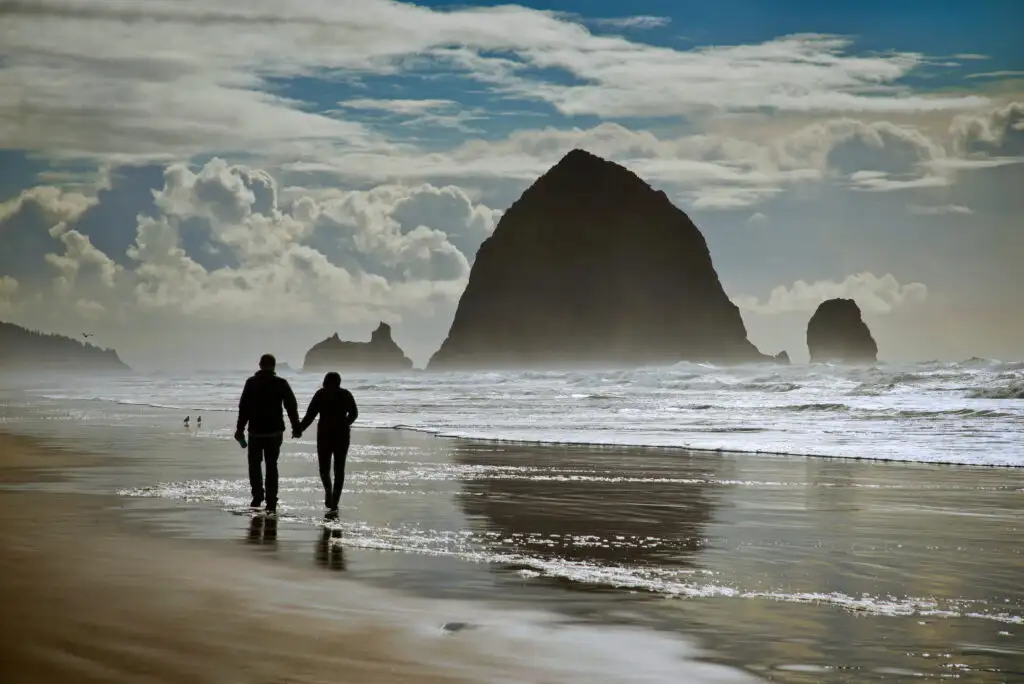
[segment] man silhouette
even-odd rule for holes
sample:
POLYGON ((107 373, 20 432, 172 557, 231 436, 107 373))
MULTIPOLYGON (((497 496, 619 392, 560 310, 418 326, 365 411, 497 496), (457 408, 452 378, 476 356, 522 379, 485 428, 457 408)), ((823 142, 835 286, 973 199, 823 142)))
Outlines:
POLYGON ((259 361, 259 371, 246 380, 239 403, 239 409, 235 438, 240 444, 245 445, 245 429, 248 424, 248 467, 252 498, 250 508, 258 508, 266 498, 266 511, 273 514, 276 510, 278 489, 278 471, 277 464, 283 440, 285 427, 282 415, 282 409, 287 412, 293 433, 297 431, 299 423, 296 398, 288 382, 275 374, 276 360, 272 354, 264 354, 259 361), (266 461, 266 488, 264 489, 262 465, 266 461))

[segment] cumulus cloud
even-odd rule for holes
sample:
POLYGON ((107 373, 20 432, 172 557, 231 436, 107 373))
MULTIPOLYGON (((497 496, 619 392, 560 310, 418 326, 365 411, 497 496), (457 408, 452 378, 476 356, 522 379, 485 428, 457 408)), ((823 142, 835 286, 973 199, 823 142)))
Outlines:
POLYGON ((1010 102, 1004 106, 972 115, 962 115, 955 118, 951 126, 951 131, 957 149, 966 156, 974 155, 1024 157, 1024 102, 1010 102))
POLYGON ((95 200, 79 192, 68 192, 59 187, 45 186, 39 186, 22 191, 17 197, 0 203, 0 223, 4 223, 16 215, 24 211, 39 211, 47 221, 57 222, 73 220, 79 216, 93 204, 95 200))
POLYGON ((810 283, 800 280, 789 286, 780 285, 772 290, 767 300, 762 301, 755 297, 747 296, 734 297, 733 301, 742 309, 754 313, 769 315, 797 312, 812 312, 825 300, 833 298, 853 298, 862 310, 869 313, 886 314, 899 307, 925 301, 929 290, 924 284, 916 282, 901 285, 891 273, 880 277, 868 272, 848 276, 842 281, 821 280, 810 283))
MULTIPOLYGON (((152 209, 133 218, 135 238, 126 251, 127 263, 117 263, 75 227, 76 214, 56 209, 90 203, 61 201, 58 194, 38 188, 25 197, 50 198, 51 213, 40 216, 36 230, 52 239, 35 252, 24 251, 18 255, 37 270, 45 263, 54 279, 47 297, 53 311, 90 320, 136 312, 158 312, 166 316, 244 322, 256 317, 275 323, 310 323, 325 318, 343 322, 369 322, 385 317, 398 322, 405 312, 422 313, 439 304, 453 303, 464 286, 477 248, 492 230, 500 213, 472 200, 461 188, 426 185, 382 186, 365 191, 339 191, 317 199, 294 189, 282 194, 274 177, 265 171, 214 158, 197 169, 181 163, 165 167, 163 187, 153 193, 152 209), (232 258, 212 266, 204 264, 194 246, 225 249, 232 258), (186 230, 201 232, 206 237, 189 248, 182 238, 186 230)), ((20 286, 13 277, 4 276, 4 309, 33 293, 20 286)))

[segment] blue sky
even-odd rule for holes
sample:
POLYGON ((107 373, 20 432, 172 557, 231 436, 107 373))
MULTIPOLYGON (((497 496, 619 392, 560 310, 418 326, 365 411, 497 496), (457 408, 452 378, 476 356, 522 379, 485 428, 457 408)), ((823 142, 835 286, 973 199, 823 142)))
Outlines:
POLYGON ((1024 357, 1020 213, 1024 144, 1024 58, 1018 35, 1024 12, 1017 2, 716 2, 406 3, 383 0, 306 0, 294 3, 146 0, 125 8, 112 0, 40 0, 0 19, 0 318, 63 333, 91 327, 135 363, 162 363, 192 345, 230 356, 272 343, 289 359, 332 332, 364 340, 380 318, 393 322, 397 340, 420 362, 439 346, 469 275, 476 249, 527 184, 575 146, 620 162, 666 192, 703 230, 726 289, 741 308, 752 340, 768 353, 784 348, 800 360, 804 325, 815 305, 827 296, 856 296, 880 339, 882 358, 1024 357))

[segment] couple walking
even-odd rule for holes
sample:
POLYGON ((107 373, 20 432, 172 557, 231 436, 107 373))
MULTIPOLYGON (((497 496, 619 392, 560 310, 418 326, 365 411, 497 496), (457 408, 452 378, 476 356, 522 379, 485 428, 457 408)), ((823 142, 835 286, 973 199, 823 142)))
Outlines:
POLYGON ((240 400, 235 438, 248 452, 248 467, 252 498, 250 507, 257 508, 266 500, 266 513, 276 513, 278 494, 278 462, 285 429, 282 413, 287 413, 294 438, 298 439, 319 415, 317 431, 317 450, 320 476, 325 490, 325 508, 336 514, 343 486, 345 463, 350 441, 350 427, 359 414, 352 393, 341 387, 340 374, 330 371, 310 402, 304 418, 299 421, 297 401, 287 380, 276 375, 276 358, 266 353, 260 359, 258 372, 246 380, 240 400), (262 463, 266 462, 266 488, 263 481, 262 463), (246 445, 245 430, 248 425, 248 440, 246 445))

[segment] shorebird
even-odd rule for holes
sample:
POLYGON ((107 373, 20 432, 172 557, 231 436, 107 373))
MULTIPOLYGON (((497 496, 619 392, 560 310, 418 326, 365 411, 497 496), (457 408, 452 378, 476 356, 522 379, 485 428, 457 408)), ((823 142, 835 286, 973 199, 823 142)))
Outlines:
POLYGON ((186 416, 183 422, 184 426, 188 427, 190 422, 190 417, 188 416, 186 416))
POLYGON ((201 415, 197 417, 197 426, 201 427, 202 421, 202 419, 201 415))

